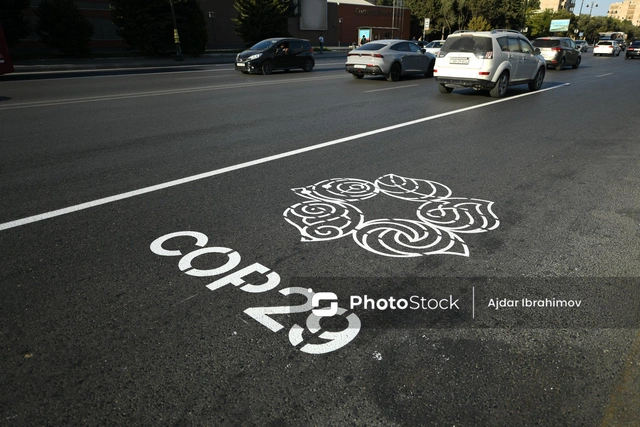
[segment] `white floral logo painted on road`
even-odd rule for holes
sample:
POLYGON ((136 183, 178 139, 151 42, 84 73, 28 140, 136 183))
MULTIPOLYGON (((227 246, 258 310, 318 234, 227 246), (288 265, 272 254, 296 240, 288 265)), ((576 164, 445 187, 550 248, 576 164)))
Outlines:
POLYGON ((469 256, 469 248, 460 235, 466 233, 482 233, 496 229, 499 225, 499 220, 492 210, 493 201, 452 197, 453 191, 445 185, 437 182, 389 174, 379 178, 373 183, 365 180, 349 178, 336 178, 322 181, 306 187, 292 189, 296 194, 308 200, 296 204, 286 209, 283 215, 286 221, 295 226, 301 233, 301 241, 306 242, 326 241, 351 236, 358 245, 367 250, 380 255, 392 257, 413 257, 437 254, 447 254, 469 256), (382 195, 419 204, 415 218, 401 219, 381 219, 365 220, 364 213, 353 204, 361 201, 382 195))

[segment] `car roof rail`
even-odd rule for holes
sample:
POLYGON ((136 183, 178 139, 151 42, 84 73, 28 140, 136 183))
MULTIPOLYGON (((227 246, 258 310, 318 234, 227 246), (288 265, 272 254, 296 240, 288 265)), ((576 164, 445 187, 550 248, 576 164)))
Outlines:
POLYGON ((476 32, 472 30, 457 30, 452 33, 452 34, 467 33, 472 32, 476 32))
POLYGON ((490 31, 492 32, 490 33, 502 33, 500 32, 514 33, 521 34, 519 31, 510 29, 495 29, 490 31))

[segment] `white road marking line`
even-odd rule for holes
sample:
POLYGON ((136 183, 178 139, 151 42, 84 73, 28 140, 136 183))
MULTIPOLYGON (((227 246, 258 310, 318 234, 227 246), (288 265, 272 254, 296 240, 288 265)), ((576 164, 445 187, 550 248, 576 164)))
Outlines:
POLYGON ((300 82, 314 81, 346 78, 347 76, 339 75, 341 76, 333 76, 309 78, 302 78, 263 82, 241 83, 224 85, 204 86, 191 88, 164 90, 113 95, 109 95, 81 98, 74 98, 52 101, 38 101, 12 104, 0 106, 0 110, 6 110, 28 108, 53 106, 71 104, 91 102, 138 98, 142 97, 166 95, 205 91, 229 89, 260 86, 283 84, 290 84, 300 82))
POLYGON ((613 73, 606 73, 608 74, 604 74, 595 76, 597 78, 608 76, 615 74, 613 73))
MULTIPOLYGON (((121 77, 135 77, 141 75, 139 71, 160 69, 173 68, 200 67, 230 67, 225 69, 209 70, 184 70, 164 72, 160 72, 142 73, 142 75, 157 75, 185 73, 208 72, 231 72, 236 71, 232 64, 197 64, 185 66, 176 66, 170 65, 166 66, 150 67, 118 68, 109 68, 82 70, 76 70, 70 69, 66 70, 50 71, 19 72, 19 75, 24 75, 57 74, 65 74, 81 72, 91 72, 95 73, 102 72, 127 71, 132 71, 132 73, 125 74, 105 75, 79 76, 75 77, 59 77, 38 79, 38 81, 66 80, 104 78, 121 77)), ((316 63, 315 67, 338 65, 344 65, 344 61, 339 63, 316 63)), ((10 83, 32 82, 32 80, 15 80, 10 83)))
MULTIPOLYGON (((326 66, 339 65, 344 65, 344 63, 343 62, 339 63, 324 63, 320 64, 316 62, 314 69, 315 68, 326 66)), ((184 80, 199 79, 208 78, 212 76, 200 76, 196 77, 188 77, 175 79, 178 80, 184 80)), ((232 67, 227 69, 221 70, 201 70, 204 71, 237 71, 232 67)), ((157 74, 165 74, 163 73, 153 73, 154 75, 157 74)), ((226 64, 227 66, 230 64, 226 64)))
MULTIPOLYGON (((153 75, 174 74, 183 73, 206 72, 233 71, 233 67, 227 70, 185 70, 161 72, 139 73, 141 71, 159 69, 175 68, 175 66, 167 66, 163 67, 146 67, 124 68, 110 68, 96 69, 74 70, 73 69, 54 71, 44 71, 20 72, 15 75, 22 75, 29 76, 47 74, 69 74, 83 72, 99 73, 121 71, 133 71, 130 73, 125 74, 103 75, 78 76, 74 77, 58 77, 38 79, 38 81, 67 80, 98 78, 127 77, 132 77, 144 75, 153 75)), ((32 82, 34 80, 16 80, 11 83, 32 82)), ((196 67, 211 66, 211 64, 204 64, 200 65, 192 65, 188 67, 196 67)))
POLYGON ((365 91, 365 93, 369 93, 383 91, 391 90, 400 89, 418 86, 417 84, 412 84, 414 85, 409 85, 393 87, 390 88, 380 89, 365 91))
MULTIPOLYGON (((306 147, 254 160, 175 180, 116 195, 95 200, 64 208, 0 224, 0 231, 21 226, 103 205, 157 191, 169 188, 258 165, 339 144, 386 132, 445 117, 514 100, 567 86, 569 82, 533 92, 529 92, 447 112, 369 131, 306 147)), ((291 83, 289 80, 282 83, 291 83)))

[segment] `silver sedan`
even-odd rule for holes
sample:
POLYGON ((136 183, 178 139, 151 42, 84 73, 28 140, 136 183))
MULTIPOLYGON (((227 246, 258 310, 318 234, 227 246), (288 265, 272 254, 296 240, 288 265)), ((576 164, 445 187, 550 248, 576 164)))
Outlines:
POLYGON ((345 69, 357 79, 361 79, 366 75, 382 75, 389 81, 398 81, 401 76, 417 74, 421 74, 427 77, 433 77, 433 71, 435 63, 435 56, 429 53, 424 53, 416 43, 409 41, 393 39, 394 40, 378 40, 367 43, 349 52, 347 58, 345 69))

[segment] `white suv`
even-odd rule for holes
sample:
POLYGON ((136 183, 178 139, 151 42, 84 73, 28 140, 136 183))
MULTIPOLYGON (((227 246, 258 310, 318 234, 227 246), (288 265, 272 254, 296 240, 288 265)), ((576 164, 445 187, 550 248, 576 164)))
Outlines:
POLYGON ((454 87, 472 88, 478 90, 490 90, 491 97, 500 98, 506 94, 507 86, 527 83, 531 91, 539 90, 544 81, 546 66, 545 60, 540 54, 540 50, 533 47, 526 37, 514 30, 494 30, 490 31, 457 31, 449 36, 437 56, 434 69, 434 76, 441 93, 451 93, 454 87))

